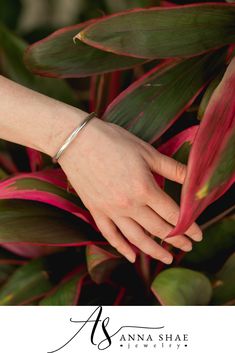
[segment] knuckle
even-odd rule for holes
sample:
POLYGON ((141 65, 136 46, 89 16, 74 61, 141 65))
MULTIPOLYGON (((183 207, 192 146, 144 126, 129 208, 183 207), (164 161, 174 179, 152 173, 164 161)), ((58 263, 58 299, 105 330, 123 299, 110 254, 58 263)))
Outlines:
POLYGON ((135 194, 138 198, 140 197, 144 197, 149 194, 149 187, 148 182, 147 184, 144 180, 143 182, 139 182, 139 183, 137 182, 135 186, 135 194))
POLYGON ((157 150, 149 143, 143 140, 141 140, 141 143, 147 153, 151 156, 152 156, 152 154, 157 152, 157 150))
POLYGON ((176 212, 178 211, 168 209, 168 220, 171 224, 175 225, 177 222, 179 216, 179 212, 176 212))
POLYGON ((165 229, 161 228, 155 228, 154 232, 152 232, 152 234, 162 240, 164 240, 168 233, 165 229))
POLYGON ((138 198, 142 198, 144 197, 150 193, 150 183, 146 180, 143 178, 144 179, 136 180, 133 184, 134 195, 135 195, 138 200, 138 198))

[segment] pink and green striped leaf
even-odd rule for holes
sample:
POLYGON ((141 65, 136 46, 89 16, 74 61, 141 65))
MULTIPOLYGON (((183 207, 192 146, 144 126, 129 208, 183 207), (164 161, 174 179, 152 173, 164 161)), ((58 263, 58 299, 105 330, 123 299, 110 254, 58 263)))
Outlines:
POLYGON ((104 239, 100 236, 91 228, 87 229, 86 225, 82 224, 80 220, 72 215, 57 208, 53 207, 37 202, 21 200, 0 200, 0 244, 10 250, 12 250, 19 255, 26 257, 36 257, 54 252, 60 246, 83 246, 95 243, 100 244, 105 244, 104 239), (28 245, 35 246, 34 250, 28 245))
POLYGON ((99 284, 105 281, 109 277, 111 273, 122 261, 122 257, 113 249, 109 246, 105 247, 101 247, 96 245, 89 245, 86 249, 86 255, 88 271, 93 281, 99 284))
POLYGON ((186 129, 179 133, 163 144, 159 147, 158 146, 158 151, 165 155, 169 156, 171 157, 175 155, 183 145, 185 143, 192 145, 199 127, 198 128, 197 124, 186 129))
POLYGON ((28 68, 34 73, 43 76, 62 78, 69 77, 84 77, 119 70, 130 68, 145 61, 143 59, 139 59, 121 56, 120 56, 97 49, 79 41, 74 42, 73 39, 76 34, 85 27, 97 21, 95 20, 90 20, 90 21, 73 26, 63 28, 55 32, 42 40, 31 45, 26 52, 25 57, 25 62, 28 68))
POLYGON ((208 105, 193 144, 190 154, 186 179, 182 189, 180 215, 177 226, 169 235, 183 234, 196 219, 205 208, 225 193, 233 183, 235 179, 235 101, 234 97, 235 87, 235 57, 228 67, 222 80, 214 92, 208 105))
POLYGON ((6 179, 0 183, 0 199, 17 199, 39 201, 62 209, 71 213, 89 223, 95 227, 95 224, 89 212, 76 194, 67 192, 67 183, 65 175, 59 170, 49 170, 35 173, 23 173, 11 178, 6 179))
POLYGON ((163 7, 155 7, 147 9, 135 9, 104 17, 85 27, 76 37, 83 42, 96 48, 121 55, 127 55, 138 58, 151 58, 189 57, 203 53, 223 46, 235 42, 235 6, 228 4, 205 3, 207 4, 196 4, 183 6, 163 7))
POLYGON ((76 305, 79 299, 80 294, 82 287, 84 279, 84 278, 87 274, 86 270, 82 267, 75 273, 66 277, 62 281, 57 287, 53 288, 51 292, 48 293, 44 299, 40 301, 39 305, 49 306, 54 305, 58 306, 63 305, 76 305))
POLYGON ((104 120, 120 125, 141 138, 147 141, 152 142, 162 135, 174 122, 192 103, 205 86, 221 69, 224 65, 225 59, 225 51, 223 50, 215 53, 204 55, 194 58, 183 60, 167 61, 159 65, 131 85, 118 96, 108 107, 103 117, 104 120))

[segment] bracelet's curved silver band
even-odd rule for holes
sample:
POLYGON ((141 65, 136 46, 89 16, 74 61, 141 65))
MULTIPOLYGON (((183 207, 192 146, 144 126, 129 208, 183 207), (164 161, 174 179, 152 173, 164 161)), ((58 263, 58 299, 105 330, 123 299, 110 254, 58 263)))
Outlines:
POLYGON ((79 132, 92 118, 97 117, 97 113, 93 112, 92 113, 88 115, 82 123, 74 130, 64 142, 63 144, 55 155, 52 159, 53 163, 57 163, 58 161, 58 160, 72 142, 76 137, 79 132))

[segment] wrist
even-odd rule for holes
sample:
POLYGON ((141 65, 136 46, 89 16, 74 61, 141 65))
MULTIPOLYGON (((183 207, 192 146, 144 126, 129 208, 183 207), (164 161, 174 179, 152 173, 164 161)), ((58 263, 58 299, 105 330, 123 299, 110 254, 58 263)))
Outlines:
POLYGON ((97 116, 95 112, 91 112, 93 113, 88 114, 80 124, 74 129, 73 130, 65 140, 61 147, 60 147, 56 153, 53 158, 53 162, 56 163, 57 163, 59 159, 70 145, 71 145, 76 138, 80 131, 88 124, 90 120, 97 116))
MULTIPOLYGON (((102 137, 106 130, 105 127, 107 123, 97 117, 93 117, 79 132, 73 142, 71 142, 59 159, 58 162, 62 167, 63 162, 67 163, 67 161, 73 159, 73 156, 76 156, 76 162, 81 159, 85 158, 85 159, 89 158, 89 155, 95 151, 97 142, 101 143, 102 137)), ((63 144, 64 140, 62 143, 63 144)))
MULTIPOLYGON (((59 107, 64 109, 62 109, 54 115, 55 119, 50 120, 48 128, 47 133, 42 139, 40 143, 39 149, 43 152, 47 154, 51 157, 54 157, 65 141, 68 137, 84 120, 88 114, 87 113, 73 107, 67 106, 59 107)), ((83 132, 80 130, 79 134, 83 132)))

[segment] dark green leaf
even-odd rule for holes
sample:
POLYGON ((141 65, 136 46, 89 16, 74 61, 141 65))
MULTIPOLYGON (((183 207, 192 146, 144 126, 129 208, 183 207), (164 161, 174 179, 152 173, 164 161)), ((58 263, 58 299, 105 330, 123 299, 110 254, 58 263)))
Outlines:
POLYGON ((42 260, 35 260, 17 269, 10 278, 0 290, 0 305, 14 305, 21 304, 33 298, 44 294, 51 288, 51 284, 49 280, 48 275, 44 268, 42 260))
POLYGON ((0 263, 0 285, 2 285, 16 269, 17 267, 16 265, 10 264, 4 264, 0 263))
POLYGON ((40 301, 39 305, 45 305, 49 306, 54 305, 76 305, 80 292, 83 280, 86 273, 82 268, 81 271, 80 271, 71 277, 64 280, 50 293, 41 301, 40 301))
POLYGON ((4 0, 0 0, 0 22, 4 23, 7 27, 11 28, 15 28, 18 22, 19 17, 20 17, 22 6, 22 1, 20 0, 14 0, 8 1, 4 0))
POLYGON ((49 78, 41 78, 37 77, 31 73, 25 66, 23 59, 23 55, 27 45, 25 42, 6 29, 3 25, 0 24, 0 46, 1 58, 3 62, 3 71, 6 76, 15 81, 27 87, 56 99, 63 101, 69 104, 76 105, 77 103, 72 90, 65 81, 61 80, 57 80, 49 78))
POLYGON ((0 180, 6 178, 4 177, 8 177, 7 176, 6 172, 2 169, 0 167, 0 180))
POLYGON ((201 101, 198 111, 198 119, 200 120, 202 119, 205 112, 206 108, 213 93, 216 87, 217 87, 221 80, 223 76, 224 75, 220 73, 209 85, 206 90, 201 101))
POLYGON ((228 252, 235 251, 235 236, 234 232, 235 226, 235 215, 226 217, 226 218, 212 225, 203 231, 203 241, 199 243, 195 243, 191 252, 185 254, 183 261, 183 264, 189 265, 195 267, 207 269, 213 264, 224 257, 228 252))
POLYGON ((235 254, 231 255, 222 268, 217 274, 215 279, 213 295, 212 302, 215 305, 227 305, 231 303, 231 304, 235 305, 235 254))
POLYGON ((223 50, 216 53, 204 55, 182 61, 167 62, 158 66, 130 86, 117 97, 109 106, 104 114, 104 119, 110 122, 120 125, 141 138, 147 141, 153 141, 161 135, 190 105, 203 88, 206 83, 216 75, 223 65, 225 59, 223 50))
POLYGON ((92 19, 91 21, 70 27, 67 27, 55 32, 51 35, 29 47, 26 53, 25 60, 26 64, 31 71, 42 76, 57 77, 83 77, 129 68, 144 62, 142 59, 131 58, 117 55, 105 52, 89 46, 77 40, 74 44, 73 37, 82 29, 87 25, 94 22, 92 19))
MULTIPOLYGON (((113 13, 123 11, 127 9, 130 9, 144 7, 152 6, 153 5, 153 1, 151 0, 134 0, 136 1, 130 0, 120 0, 116 1, 112 0, 105 0, 105 2, 106 6, 110 13, 113 13)), ((155 5, 157 5, 161 2, 157 0, 155 1, 155 5)))
POLYGON ((218 48, 235 41, 235 8, 233 5, 209 3, 207 4, 198 4, 187 6, 179 6, 163 8, 159 7, 147 9, 136 9, 105 17, 98 20, 81 31, 76 37, 85 43, 97 48, 118 54, 127 55, 140 58, 157 58, 180 57, 188 57, 200 54, 209 50, 218 48))

